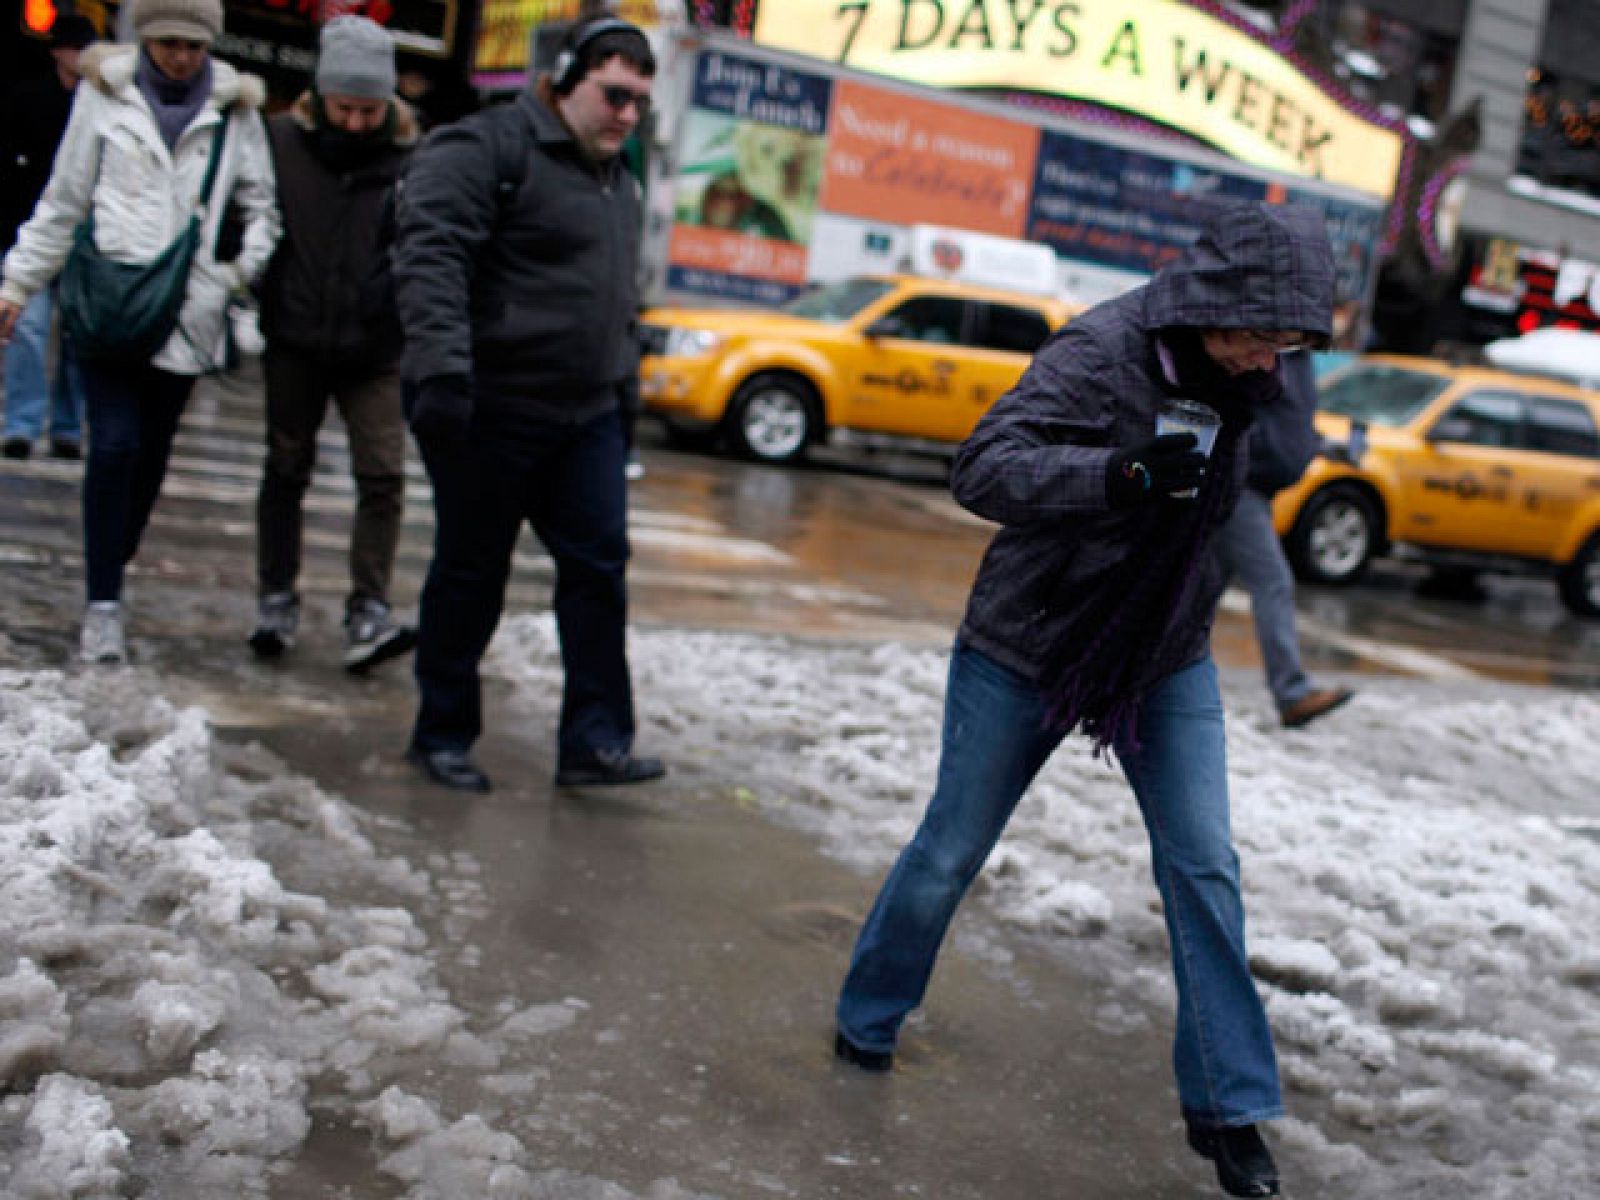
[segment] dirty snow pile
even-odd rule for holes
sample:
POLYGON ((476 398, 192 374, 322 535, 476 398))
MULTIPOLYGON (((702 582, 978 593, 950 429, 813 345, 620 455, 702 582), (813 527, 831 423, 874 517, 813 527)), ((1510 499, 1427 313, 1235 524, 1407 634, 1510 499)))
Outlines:
MULTIPOLYGON (((0 670, 0 1144, 0 1196, 33 1199, 139 1196, 177 1200, 264 1196, 302 1149, 315 1110, 333 1109, 367 1130, 392 1193, 412 1200, 630 1198, 620 1187, 531 1164, 522 1144, 477 1113, 452 1114, 395 1080, 478 1078, 502 1064, 509 1045, 551 1026, 550 1005, 507 1000, 476 1025, 443 988, 416 917, 442 892, 458 917, 484 905, 469 864, 442 862, 432 874, 375 850, 371 818, 292 773, 260 749, 219 742, 199 709, 176 710, 159 698, 159 680, 137 671, 64 675, 0 670), (315 892, 316 880, 339 880, 341 898, 315 892)), ((663 1183, 649 1200, 694 1200, 663 1183)))
MULTIPOLYGON (((1235 834, 1244 863, 1253 958, 1278 1039, 1292 1118, 1278 1128, 1323 1175, 1328 1195, 1600 1197, 1600 698, 1508 686, 1367 679, 1348 708, 1301 732, 1278 729, 1257 672, 1227 678, 1235 834)), ((643 748, 757 789, 770 811, 817 834, 829 852, 880 877, 915 827, 935 773, 946 655, 897 645, 826 647, 778 638, 638 630, 630 638, 643 748)), ((1071 741, 1057 753, 1021 807, 975 890, 1002 920, 1057 941, 1114 982, 1101 1017, 1110 1024, 1169 1019, 1173 998, 1143 827, 1121 773, 1071 741)), ((492 661, 529 709, 549 708, 559 694, 559 662, 548 617, 522 617, 503 628, 492 661)))
MULTIPOLYGON (((144 672, 0 672, 0 1197, 264 1197, 295 1169, 316 1112, 369 1136, 387 1189, 408 1199, 631 1200, 619 1186, 535 1162, 507 1126, 507 1106, 540 1087, 517 1048, 561 1025, 563 996, 510 995, 472 1012, 448 991, 423 925, 466 928, 486 907, 475 863, 440 854, 419 865, 384 855, 385 823, 298 776, 262 750, 217 739, 202 712, 164 703, 159 680, 144 672)), ((1321 1178, 1306 1181, 1318 1195, 1586 1199, 1600 1191, 1600 700, 1579 693, 1367 679, 1355 704, 1305 731, 1279 731, 1254 673, 1228 678, 1235 828, 1244 861, 1255 965, 1276 1028, 1292 1116, 1277 1132, 1321 1178)), ((899 645, 835 647, 764 637, 639 630, 631 636, 643 749, 667 751, 682 772, 753 789, 772 816, 811 831, 828 852, 877 877, 916 825, 935 769, 946 657, 899 645)), ((1108 982, 1098 1017, 1111 1029, 1169 1020, 1172 998, 1143 829, 1117 770, 1069 744, 1044 771, 985 873, 956 936, 982 951, 994 917, 1060 948, 1108 982)), ((560 665, 549 617, 508 620, 489 664, 514 690, 510 705, 553 721, 560 665)), ((670 1181, 658 1182, 647 1200, 695 1200, 670 1181)))

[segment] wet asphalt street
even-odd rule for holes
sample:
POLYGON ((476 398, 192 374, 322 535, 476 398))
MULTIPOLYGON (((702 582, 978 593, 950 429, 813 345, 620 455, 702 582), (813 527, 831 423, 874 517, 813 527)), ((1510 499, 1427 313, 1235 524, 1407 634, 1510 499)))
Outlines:
MULTIPOLYGON (((422 918, 441 950, 470 940, 483 954, 445 972, 455 1002, 472 1013, 509 995, 582 996, 595 1018, 529 1047, 528 1150, 541 1167, 561 1166, 647 1196, 670 1180, 704 1196, 1015 1198, 1214 1196, 1209 1170, 1183 1148, 1167 1071, 1164 1018, 1114 1034, 1095 1015, 1105 998, 1065 960, 1022 938, 992 935, 986 957, 953 952, 942 962, 936 1038, 913 1039, 892 1077, 870 1077, 832 1063, 830 1005, 852 936, 877 883, 824 858, 804 835, 777 825, 740 799, 743 781, 727 767, 678 763, 665 785, 600 796, 553 792, 551 736, 495 697, 482 760, 499 785, 492 796, 465 800, 423 785, 399 759, 413 699, 404 667, 357 681, 337 670, 348 488, 341 430, 331 421, 307 517, 306 634, 287 666, 253 663, 243 642, 253 615, 253 502, 259 475, 260 389, 246 378, 202 385, 183 426, 167 488, 131 581, 132 652, 174 698, 205 704, 224 736, 259 740, 294 768, 381 820, 385 850, 419 861, 461 855, 478 864, 483 900, 470 915, 438 905, 422 918)), ((633 486, 633 608, 636 622, 813 637, 949 641, 987 529, 955 508, 929 464, 836 459, 821 467, 781 470, 667 451, 645 426, 646 478, 633 486)), ((1307 591, 1301 597, 1309 664, 1343 672, 1395 672, 1468 680, 1475 675, 1593 687, 1600 682, 1600 628, 1566 618, 1547 584, 1490 581, 1488 598, 1471 606, 1416 597, 1417 572, 1395 568, 1355 592, 1307 591)), ((75 464, 0 463, 0 665, 41 668, 70 665, 82 590, 75 464)), ((364 1133, 330 1115, 273 1194, 363 1200, 400 1194, 374 1170, 364 1133)), ((428 557, 426 486, 415 466, 394 600, 409 613, 428 557)), ((1217 653, 1226 665, 1255 669, 1247 612, 1233 596, 1218 627, 1217 653)), ((545 608, 549 567, 530 539, 520 551, 511 608, 545 608)), ((484 1103, 468 1089, 446 1099, 461 1113, 484 1103)))

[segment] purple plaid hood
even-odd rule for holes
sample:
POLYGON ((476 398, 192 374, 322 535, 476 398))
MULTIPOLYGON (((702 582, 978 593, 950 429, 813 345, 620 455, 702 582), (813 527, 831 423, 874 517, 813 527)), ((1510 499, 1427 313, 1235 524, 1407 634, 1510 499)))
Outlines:
POLYGON ((1147 323, 1155 329, 1178 327, 1299 331, 1310 335, 1317 349, 1325 348, 1331 331, 1334 264, 1322 214, 1305 207, 1260 204, 1229 210, 1221 219, 1215 219, 1182 257, 1159 272, 1144 289, 1147 323))
MULTIPOLYGON (((1029 679, 1038 679, 1042 656, 1066 638, 1095 632, 1082 627, 1127 557, 1146 553, 1158 534, 1162 506, 1110 511, 1105 500, 1106 465, 1116 450, 1152 437, 1159 400, 1176 390, 1164 376, 1155 345, 1159 330, 1180 327, 1301 331, 1323 341, 1331 329, 1333 286, 1332 256, 1321 214, 1302 208, 1240 204, 1218 215, 1192 247, 1143 287, 1097 306, 1068 323, 1042 347, 1019 382, 989 410, 957 454, 952 473, 953 496, 967 509, 1001 525, 982 562, 960 631, 961 639, 1029 679)), ((1169 630, 1170 654, 1181 666, 1204 657, 1222 576, 1207 554, 1205 573, 1169 630)), ((1247 436, 1211 468, 1229 472, 1217 525, 1231 512, 1247 469, 1247 436)))

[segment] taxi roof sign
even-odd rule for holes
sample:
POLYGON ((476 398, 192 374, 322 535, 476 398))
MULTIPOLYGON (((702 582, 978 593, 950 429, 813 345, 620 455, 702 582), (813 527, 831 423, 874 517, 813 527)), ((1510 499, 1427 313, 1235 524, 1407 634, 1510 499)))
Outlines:
POLYGON ((1051 248, 1039 243, 941 226, 918 224, 910 228, 910 268, 914 274, 986 286, 1053 296, 1058 290, 1056 254, 1051 248))

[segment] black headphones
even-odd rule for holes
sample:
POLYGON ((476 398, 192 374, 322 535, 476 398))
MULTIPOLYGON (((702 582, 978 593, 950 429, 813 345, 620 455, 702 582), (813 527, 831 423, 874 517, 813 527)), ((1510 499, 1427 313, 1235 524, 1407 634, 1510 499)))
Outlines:
POLYGON ((565 95, 583 79, 581 53, 586 46, 603 35, 620 32, 633 34, 648 43, 642 30, 637 26, 621 18, 608 17, 593 22, 582 29, 571 43, 560 51, 551 68, 551 82, 555 93, 565 95))

